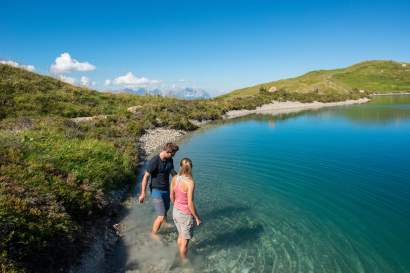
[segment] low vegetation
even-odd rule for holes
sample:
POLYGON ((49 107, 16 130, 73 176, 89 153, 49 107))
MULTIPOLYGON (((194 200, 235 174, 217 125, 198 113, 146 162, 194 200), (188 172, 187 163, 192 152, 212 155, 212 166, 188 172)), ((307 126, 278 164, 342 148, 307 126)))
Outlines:
POLYGON ((6 65, 0 65, 0 272, 59 272, 73 262, 83 248, 87 227, 111 210, 110 193, 120 187, 130 185, 135 179, 136 166, 141 157, 136 143, 145 130, 161 126, 192 131, 197 127, 189 120, 219 120, 228 110, 251 109, 274 100, 295 100, 304 102, 319 101, 329 102, 363 97, 374 91, 410 90, 410 78, 393 63, 375 63, 375 68, 371 68, 364 63, 342 70, 313 72, 298 78, 265 84, 237 91, 221 97, 207 100, 186 101, 156 96, 142 96, 123 94, 103 93, 70 85, 49 77, 40 75, 6 65), (86 122, 75 121, 71 118, 94 116, 86 122), (133 112, 126 111, 130 106, 136 106, 133 112))
POLYGON ((259 89, 263 86, 268 90, 272 88, 280 90, 286 90, 290 93, 309 94, 313 92, 326 96, 332 96, 336 94, 340 96, 347 96, 353 91, 361 91, 371 93, 400 92, 410 92, 410 64, 391 61, 367 61, 342 69, 326 70, 322 70, 310 72, 298 77, 276 81, 261 84, 237 90, 220 97, 226 99, 247 96, 252 96, 258 93, 259 89))

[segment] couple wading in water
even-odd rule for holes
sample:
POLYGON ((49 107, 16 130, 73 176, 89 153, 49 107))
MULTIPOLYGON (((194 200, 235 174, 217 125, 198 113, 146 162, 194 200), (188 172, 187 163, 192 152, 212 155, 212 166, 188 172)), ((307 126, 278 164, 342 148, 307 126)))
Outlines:
POLYGON ((139 203, 143 203, 146 198, 146 188, 151 177, 151 183, 149 183, 151 195, 150 195, 156 215, 155 219, 152 226, 151 234, 154 238, 158 238, 157 233, 162 225, 170 225, 167 221, 167 213, 170 207, 170 202, 173 202, 173 219, 178 231, 178 236, 177 243, 180 257, 184 260, 187 258, 188 244, 192 238, 194 225, 200 225, 201 221, 196 210, 194 199, 195 183, 192 176, 192 162, 189 158, 185 158, 180 161, 180 168, 178 173, 174 170, 173 157, 180 148, 174 143, 166 143, 161 152, 150 160, 144 174, 141 185, 141 193, 138 199, 139 203), (171 174, 172 182, 170 183, 169 178, 171 174))

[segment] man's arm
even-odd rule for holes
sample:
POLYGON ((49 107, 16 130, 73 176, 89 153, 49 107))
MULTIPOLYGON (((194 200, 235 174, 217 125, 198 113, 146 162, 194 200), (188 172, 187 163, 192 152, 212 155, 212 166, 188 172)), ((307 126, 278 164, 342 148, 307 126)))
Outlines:
POLYGON ((177 175, 177 173, 174 168, 173 159, 172 161, 172 168, 170 173, 173 178, 175 175, 177 175))
POLYGON ((150 177, 150 173, 146 171, 145 171, 141 184, 141 190, 140 195, 138 199, 139 203, 143 203, 145 198, 145 193, 149 178, 150 177))
POLYGON ((147 167, 142 180, 141 185, 141 190, 140 195, 138 199, 139 203, 143 203, 145 198, 145 194, 146 188, 148 184, 149 178, 156 170, 158 168, 157 161, 157 157, 153 157, 148 163, 147 167))

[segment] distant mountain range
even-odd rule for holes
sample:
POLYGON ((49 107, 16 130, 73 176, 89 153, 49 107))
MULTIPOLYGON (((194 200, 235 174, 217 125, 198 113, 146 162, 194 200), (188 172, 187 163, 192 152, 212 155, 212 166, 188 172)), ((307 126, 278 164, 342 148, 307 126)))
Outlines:
POLYGON ((205 90, 199 88, 185 87, 183 88, 178 88, 162 89, 156 88, 152 89, 144 88, 137 88, 135 89, 127 88, 116 91, 119 92, 123 92, 132 94, 145 95, 158 95, 170 97, 175 97, 183 99, 191 100, 196 99, 206 99, 211 97, 205 90))

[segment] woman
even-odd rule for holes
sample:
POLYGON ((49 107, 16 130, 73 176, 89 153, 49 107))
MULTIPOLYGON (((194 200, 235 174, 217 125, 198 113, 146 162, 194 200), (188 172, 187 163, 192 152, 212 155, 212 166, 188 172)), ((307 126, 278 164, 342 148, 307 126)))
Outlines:
POLYGON ((177 243, 181 259, 186 259, 187 255, 187 249, 189 241, 192 237, 193 233, 194 221, 195 219, 196 225, 200 225, 201 221, 196 211, 196 208, 194 202, 194 196, 195 184, 192 177, 192 161, 188 158, 183 158, 180 163, 180 171, 173 179, 171 184, 170 197, 171 201, 174 203, 173 210, 173 219, 178 230, 178 236, 177 243))

